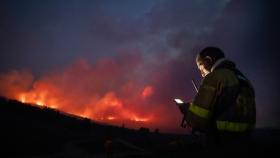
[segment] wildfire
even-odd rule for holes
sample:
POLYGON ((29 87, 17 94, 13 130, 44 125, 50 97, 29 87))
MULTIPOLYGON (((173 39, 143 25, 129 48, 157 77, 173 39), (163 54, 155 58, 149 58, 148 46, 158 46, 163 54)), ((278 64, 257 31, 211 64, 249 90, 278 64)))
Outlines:
POLYGON ((25 103, 26 102, 25 97, 24 95, 20 95, 22 96, 18 99, 23 103, 25 103))
POLYGON ((133 115, 131 119, 132 121, 141 122, 147 122, 151 120, 151 117, 145 117, 147 118, 143 117, 138 117, 134 115, 134 117, 133 115))
MULTIPOLYGON (((97 101, 93 109, 88 108, 83 112, 71 112, 74 114, 80 116, 84 118, 90 118, 94 120, 101 121, 109 121, 118 120, 123 121, 128 120, 136 122, 147 122, 151 121, 151 117, 140 117, 138 116, 133 112, 123 108, 123 102, 115 96, 115 94, 111 92, 107 93, 104 97, 97 101), (113 109, 117 110, 116 116, 112 115, 99 116, 100 114, 104 115, 103 111, 109 110, 113 109)), ((46 103, 52 102, 54 103, 56 99, 51 98, 47 100, 44 95, 38 95, 34 93, 27 93, 23 94, 19 94, 18 100, 22 102, 22 103, 26 103, 35 104, 39 106, 45 106, 53 108, 58 108, 62 107, 58 104, 54 105, 49 105, 46 103)), ((146 87, 143 92, 146 96, 150 95, 151 91, 151 87, 146 87)))
MULTIPOLYGON (((27 94, 20 94, 17 100, 18 100, 23 103, 27 103, 34 104, 41 106, 46 105, 44 101, 41 100, 43 99, 34 99, 37 98, 33 96, 35 95, 30 96, 27 94)), ((53 107, 55 106, 51 106, 49 107, 53 107)))
POLYGON ((41 101, 37 101, 36 104, 36 105, 43 106, 45 104, 41 101))
POLYGON ((51 108, 56 109, 57 107, 58 106, 52 105, 50 105, 51 108))
POLYGON ((134 118, 133 120, 137 122, 146 122, 150 120, 147 118, 134 118))
POLYGON ((85 61, 79 61, 66 69, 61 71, 50 72, 35 79, 31 73, 23 73, 20 71, 13 71, 12 73, 0 74, 0 95, 26 103, 43 107, 48 107, 57 109, 65 113, 72 114, 104 123, 109 123, 117 125, 125 124, 133 128, 137 128, 143 125, 156 128, 160 126, 170 125, 167 121, 173 118, 169 115, 165 115, 166 111, 165 104, 155 96, 157 89, 152 83, 146 83, 137 78, 138 67, 129 62, 127 66, 125 62, 129 60, 123 60, 117 61, 109 59, 103 62, 99 62, 92 64, 85 61), (156 117, 164 115, 168 117, 156 117))
POLYGON ((113 116, 109 116, 105 119, 110 120, 115 120, 117 118, 113 116))
POLYGON ((27 103, 34 104, 41 106, 45 105, 43 101, 39 100, 28 100, 28 97, 25 97, 28 95, 24 94, 20 94, 22 95, 19 95, 18 100, 23 103, 27 103))
POLYGON ((144 98, 144 99, 151 96, 153 94, 153 90, 154 91, 152 86, 146 86, 143 91, 142 94, 142 98, 144 98))

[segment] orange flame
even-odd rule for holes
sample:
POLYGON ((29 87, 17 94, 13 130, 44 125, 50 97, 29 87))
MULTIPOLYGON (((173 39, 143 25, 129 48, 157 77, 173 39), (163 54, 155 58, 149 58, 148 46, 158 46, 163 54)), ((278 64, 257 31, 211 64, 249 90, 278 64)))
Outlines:
MULTIPOLYGON (((104 113, 101 113, 109 109, 116 109, 118 113, 115 113, 123 120, 130 120, 136 122, 148 122, 152 120, 152 118, 150 117, 141 117, 137 116, 137 114, 124 108, 121 100, 117 98, 113 92, 109 92, 102 98, 97 101, 95 105, 92 109, 87 109, 82 113, 73 113, 75 114, 85 118, 90 118, 94 120, 105 121, 110 121, 117 120, 117 116, 110 115, 103 117, 104 113)), ((56 99, 50 98, 46 98, 44 97, 48 94, 46 93, 40 93, 30 92, 26 93, 21 93, 17 99, 23 103, 27 103, 34 104, 41 106, 45 106, 53 108, 57 108, 62 107, 58 104, 54 105, 55 104, 49 105, 45 103, 55 103, 56 99)), ((144 92, 146 97, 150 92, 151 87, 150 86, 143 89, 149 92, 144 92)))
MULTIPOLYGON (((138 67, 134 66, 134 62, 129 62, 127 66, 125 61, 133 61, 121 58, 115 61, 111 59, 105 60, 92 65, 83 60, 78 62, 72 66, 61 72, 54 72, 46 74, 35 80, 32 74, 27 72, 15 71, 4 74, 0 74, 0 95, 10 98, 19 100, 24 103, 36 104, 40 106, 45 106, 58 109, 64 112, 95 120, 101 122, 119 125, 125 124, 128 128, 138 128, 141 126, 156 128, 169 127, 176 119, 180 121, 180 115, 175 113, 176 107, 174 106, 172 113, 165 103, 162 103, 161 95, 154 95, 158 97, 151 98, 157 91, 152 83, 145 83, 137 78, 138 67)), ((140 60, 136 56, 135 61, 140 60)))
POLYGON ((142 94, 142 98, 146 98, 151 96, 153 93, 153 87, 151 86, 146 86, 143 91, 142 94))
POLYGON ((19 98, 19 100, 23 103, 27 102, 26 101, 25 96, 23 93, 19 98))
POLYGON ((105 119, 110 120, 115 120, 117 118, 113 116, 109 116, 105 119))
POLYGON ((138 122, 147 122, 151 119, 149 118, 142 118, 134 116, 132 120, 138 122))

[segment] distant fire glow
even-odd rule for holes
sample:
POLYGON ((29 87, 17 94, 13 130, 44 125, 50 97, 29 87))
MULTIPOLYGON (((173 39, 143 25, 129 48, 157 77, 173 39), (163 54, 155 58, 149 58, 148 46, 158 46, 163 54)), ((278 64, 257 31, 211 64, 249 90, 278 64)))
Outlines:
POLYGON ((25 96, 23 95, 21 95, 19 99, 22 103, 23 103, 27 102, 25 100, 25 96))
MULTIPOLYGON (((78 115, 85 118, 91 118, 95 120, 101 120, 105 121, 107 120, 111 121, 113 120, 117 120, 117 118, 126 119, 137 122, 146 122, 151 121, 151 118, 146 117, 140 117, 136 116, 136 114, 123 108, 123 106, 122 101, 117 98, 116 97, 114 93, 108 93, 104 98, 100 99, 97 103, 98 106, 93 107, 91 112, 87 111, 85 113, 81 114, 77 113, 77 115, 78 115), (97 117, 101 114, 104 115, 104 113, 100 113, 98 112, 103 111, 111 108, 115 108, 119 109, 118 114, 117 112, 118 117, 110 115, 105 117, 97 117), (93 114, 95 115, 90 115, 93 114)), ((44 95, 36 95, 36 93, 27 93, 25 94, 21 94, 18 98, 18 100, 24 103, 37 104, 35 105, 42 106, 47 106, 53 108, 57 108, 57 106, 46 104, 47 100, 45 97, 41 97, 44 95), (44 101, 42 100, 46 100, 46 102, 44 101)), ((49 101, 53 100, 55 100, 50 98, 49 101)))
POLYGON ((124 125, 131 128, 138 128, 143 126, 153 128, 159 128, 166 129, 174 125, 174 120, 179 122, 180 116, 176 107, 169 103, 159 98, 161 92, 158 92, 156 86, 161 79, 161 73, 158 73, 159 76, 152 76, 153 72, 143 71, 141 69, 147 70, 141 60, 141 57, 129 55, 114 59, 103 59, 94 64, 89 63, 84 59, 79 60, 69 67, 62 71, 56 71, 47 73, 39 77, 35 78, 31 72, 14 70, 6 73, 0 74, 0 95, 26 103, 42 107, 46 106, 52 108, 68 113, 91 119, 96 121, 120 126, 124 125), (143 78, 139 77, 140 73, 143 78), (172 108, 167 108, 169 106, 172 108))
POLYGON ((138 122, 146 122, 150 120, 149 118, 141 118, 135 117, 131 120, 138 122))
POLYGON ((112 116, 108 116, 107 119, 110 120, 115 120, 116 118, 112 116))
POLYGON ((146 98, 152 95, 153 93, 153 88, 151 86, 147 86, 147 88, 146 86, 142 93, 142 97, 145 98, 146 98))

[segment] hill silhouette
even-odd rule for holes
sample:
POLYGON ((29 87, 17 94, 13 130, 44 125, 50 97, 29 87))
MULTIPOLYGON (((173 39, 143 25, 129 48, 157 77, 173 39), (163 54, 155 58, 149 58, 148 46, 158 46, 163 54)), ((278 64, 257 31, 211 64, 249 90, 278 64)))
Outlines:
POLYGON ((152 156, 151 150, 147 150, 153 148, 153 152, 165 146, 162 145, 183 136, 182 135, 168 134, 160 134, 157 129, 155 132, 150 132, 148 128, 143 127, 138 130, 129 129, 122 126, 123 127, 112 126, 95 122, 89 119, 69 114, 44 106, 40 106, 22 103, 18 101, 0 97, 0 114, 1 132, 0 136, 1 142, 1 154, 7 154, 13 156, 52 156, 81 157, 91 155, 98 155, 101 157, 111 152, 110 146, 114 146, 114 153, 132 155, 152 156))
MULTIPOLYGON (((153 133, 147 128, 143 127, 137 130, 103 124, 95 122, 89 119, 65 113, 45 106, 41 106, 26 104, 13 100, 11 100, 0 96, 0 123, 1 127, 0 138, 0 156, 7 155, 10 157, 185 157, 185 155, 197 155, 197 147, 192 142, 192 138, 190 135, 168 134, 162 134, 157 130, 153 133)), ((254 136, 255 144, 254 149, 247 154, 266 154, 277 153, 277 149, 280 141, 280 131, 276 129, 259 129, 254 132, 254 136)))

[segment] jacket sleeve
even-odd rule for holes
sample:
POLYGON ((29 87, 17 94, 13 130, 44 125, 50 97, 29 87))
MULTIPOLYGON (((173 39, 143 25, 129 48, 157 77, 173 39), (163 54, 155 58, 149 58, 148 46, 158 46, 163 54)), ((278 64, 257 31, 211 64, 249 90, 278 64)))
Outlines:
POLYGON ((219 80, 219 76, 216 72, 212 72, 206 76, 202 82, 201 87, 200 85, 199 90, 194 99, 190 104, 189 109, 187 115, 187 119, 186 119, 189 125, 193 128, 204 130, 210 125, 209 122, 210 121, 212 116, 212 112, 214 108, 214 106, 217 100, 218 95, 220 92, 221 87, 221 83, 219 80))

